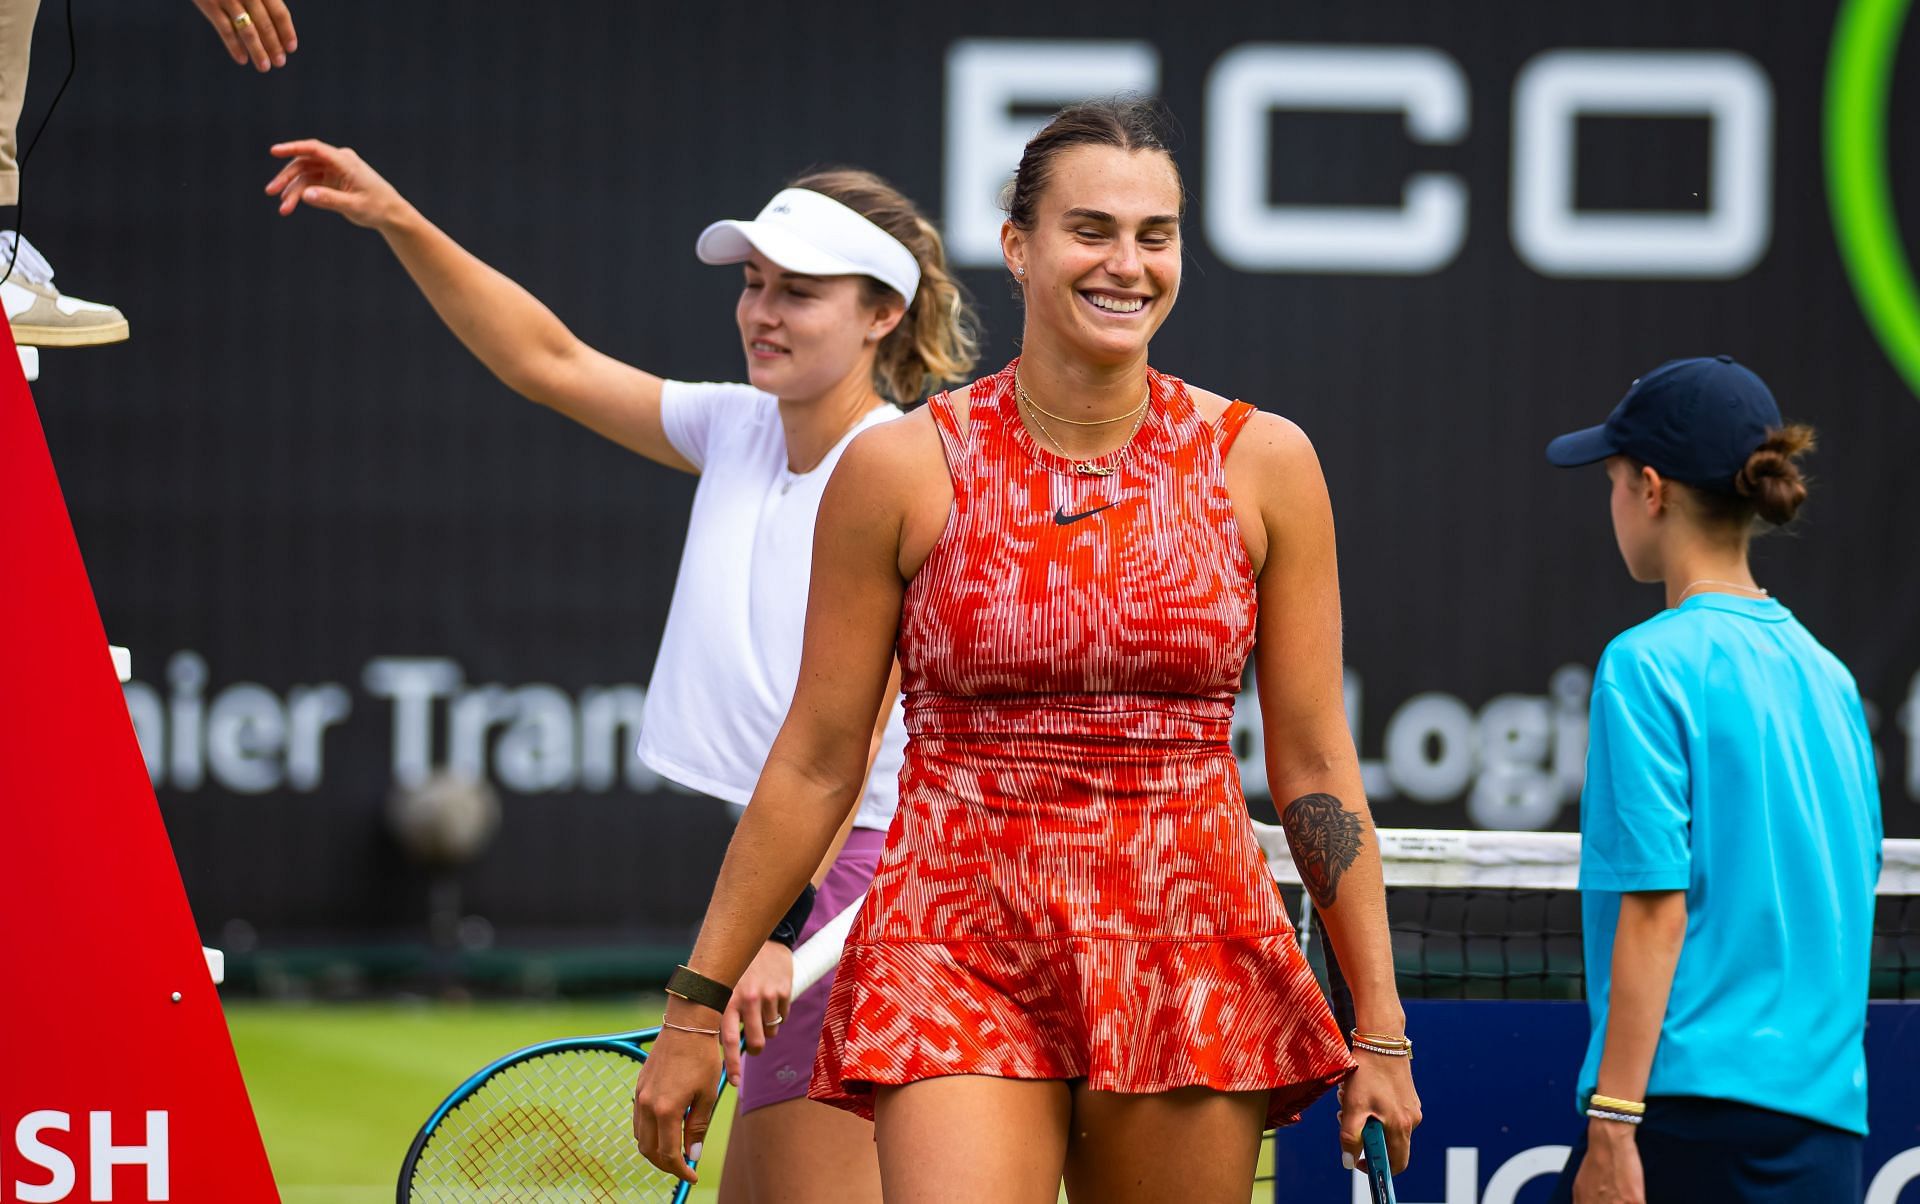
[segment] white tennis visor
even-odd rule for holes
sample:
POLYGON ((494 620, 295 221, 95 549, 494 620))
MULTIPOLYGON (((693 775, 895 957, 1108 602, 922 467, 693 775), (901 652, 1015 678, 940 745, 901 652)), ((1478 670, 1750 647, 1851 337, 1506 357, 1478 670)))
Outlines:
POLYGON ((778 192, 754 220, 722 220, 709 225, 697 239, 696 254, 703 263, 720 265, 744 262, 755 249, 785 270, 811 276, 865 275, 898 291, 910 305, 916 293, 921 274, 917 260, 907 247, 861 214, 823 194, 809 190, 789 188, 778 192))

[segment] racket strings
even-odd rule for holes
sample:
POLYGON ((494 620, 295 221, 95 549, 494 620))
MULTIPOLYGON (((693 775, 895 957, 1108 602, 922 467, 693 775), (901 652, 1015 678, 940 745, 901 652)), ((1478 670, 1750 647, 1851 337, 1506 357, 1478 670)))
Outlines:
POLYGON ((418 1159, 411 1182, 410 1199, 425 1204, 624 1204, 672 1200, 679 1185, 675 1178, 651 1166, 637 1153, 631 1130, 632 1101, 639 1060, 607 1049, 566 1049, 540 1055, 497 1071, 439 1122, 418 1159))

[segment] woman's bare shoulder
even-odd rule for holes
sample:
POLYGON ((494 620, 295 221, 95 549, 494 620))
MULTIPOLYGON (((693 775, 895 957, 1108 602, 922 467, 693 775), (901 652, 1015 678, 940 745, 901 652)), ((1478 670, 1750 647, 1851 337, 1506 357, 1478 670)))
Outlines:
MULTIPOLYGON (((1252 489, 1264 508, 1273 501, 1299 501, 1325 489, 1316 449, 1303 429, 1289 418, 1256 407, 1235 439, 1225 461, 1231 483, 1238 489, 1252 489)), ((1221 395, 1189 387, 1200 418, 1212 426, 1233 402, 1221 395)))
MULTIPOLYGON (((1257 403, 1248 403, 1255 405, 1255 410, 1235 442, 1231 458, 1236 458, 1241 447, 1251 444, 1266 449, 1260 454, 1313 455, 1311 442, 1297 424, 1277 413, 1259 408, 1257 403)), ((1210 426, 1215 425, 1235 400, 1214 392, 1189 384, 1188 391, 1200 419, 1210 426)))
POLYGON ((1208 390, 1188 384, 1188 393, 1201 420, 1209 426, 1216 424, 1221 416, 1232 403, 1228 398, 1208 390))
POLYGON ((945 455, 931 407, 923 405, 895 420, 877 424, 858 434, 848 446, 835 472, 836 479, 847 476, 846 486, 856 487, 874 503, 906 501, 924 492, 931 478, 946 479, 945 455))

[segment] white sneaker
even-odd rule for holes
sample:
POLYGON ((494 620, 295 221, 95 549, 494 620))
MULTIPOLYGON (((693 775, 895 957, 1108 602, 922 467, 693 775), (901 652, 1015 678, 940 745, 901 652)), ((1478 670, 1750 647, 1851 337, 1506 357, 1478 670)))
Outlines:
POLYGON ((53 284, 53 268, 32 244, 12 231, 0 231, 0 273, 18 248, 11 275, 0 286, 0 296, 16 345, 43 347, 86 347, 123 341, 129 337, 129 323, 120 310, 112 306, 63 295, 53 284))

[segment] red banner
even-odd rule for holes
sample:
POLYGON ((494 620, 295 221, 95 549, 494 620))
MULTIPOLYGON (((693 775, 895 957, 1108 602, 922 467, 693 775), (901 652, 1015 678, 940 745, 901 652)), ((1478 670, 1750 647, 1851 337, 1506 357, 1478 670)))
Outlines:
POLYGON ((184 891, 127 711, 40 423, 16 357, 0 355, 0 984, 0 1204, 70 1201, 171 1201, 249 1204, 278 1198, 184 891))

